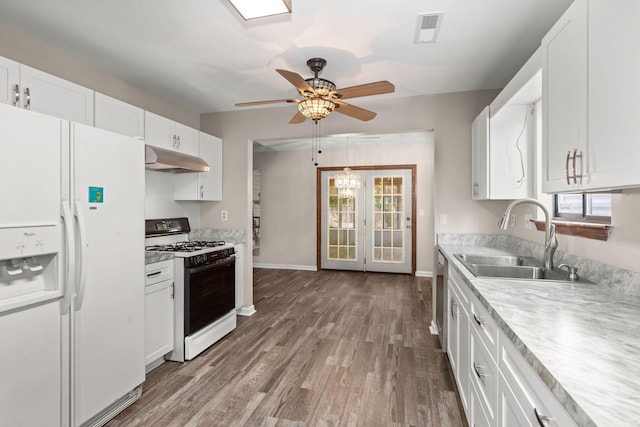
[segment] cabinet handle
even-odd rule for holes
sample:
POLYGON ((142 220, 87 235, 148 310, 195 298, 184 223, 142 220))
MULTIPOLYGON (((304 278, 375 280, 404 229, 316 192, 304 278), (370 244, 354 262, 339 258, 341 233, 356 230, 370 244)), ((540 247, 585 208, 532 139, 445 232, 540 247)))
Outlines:
POLYGON ((28 87, 24 89, 24 93, 26 100, 25 107, 23 108, 27 109, 30 109, 30 90, 28 87))
POLYGON ((565 173, 566 177, 567 185, 570 185, 571 184, 570 180, 569 171, 569 165, 571 153, 570 149, 567 153, 566 158, 565 173))
POLYGON ((478 195, 479 193, 479 184, 474 182, 473 184, 472 191, 473 195, 478 195))
POLYGON ((162 271, 155 271, 157 272, 150 273, 145 276, 150 277, 156 276, 162 273, 160 272, 162 271))
POLYGON ((203 199, 204 197, 204 187, 202 184, 200 187, 200 198, 203 199))
POLYGON ((176 134, 172 135, 172 146, 174 149, 177 148, 176 141, 176 135, 174 135, 176 134))
POLYGON ((482 367, 475 364, 477 363, 473 362, 473 368, 477 376, 481 381, 483 384, 484 382, 484 377, 488 376, 484 373, 481 370, 482 367))
POLYGON ((574 184, 577 184, 576 165, 577 149, 578 148, 574 149, 572 162, 573 178, 574 184))
POLYGON ((20 98, 19 84, 15 84, 13 88, 14 90, 14 100, 13 105, 15 106, 19 106, 20 98))
POLYGON ((485 322, 482 317, 474 313, 473 315, 474 319, 478 326, 482 327, 482 326, 485 322))
POLYGON ((180 148, 181 144, 180 136, 178 134, 177 139, 177 148, 180 148))
POLYGON ((534 413, 539 426, 542 427, 548 427, 551 420, 550 416, 542 415, 538 412, 537 408, 534 408, 534 413))
POLYGON ((452 296, 450 306, 451 304, 451 317, 455 319, 457 314, 456 311, 457 301, 452 296))

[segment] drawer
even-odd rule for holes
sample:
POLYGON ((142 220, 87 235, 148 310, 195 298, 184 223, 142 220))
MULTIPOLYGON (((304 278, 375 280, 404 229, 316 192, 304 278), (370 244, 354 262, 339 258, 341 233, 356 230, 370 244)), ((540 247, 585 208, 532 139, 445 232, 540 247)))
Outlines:
POLYGON ((474 298, 471 305, 470 314, 470 319, 472 326, 478 337, 483 343, 489 352, 492 359, 496 362, 498 354, 498 329, 497 324, 483 305, 474 298))
POLYGON ((478 399, 484 408, 491 425, 495 425, 497 409, 498 391, 498 372, 496 362, 492 359, 477 333, 474 330, 471 335, 471 361, 470 372, 471 380, 478 392, 478 399))
POLYGON ((166 260, 157 262, 145 265, 145 286, 147 286, 167 280, 173 280, 173 260, 166 260))

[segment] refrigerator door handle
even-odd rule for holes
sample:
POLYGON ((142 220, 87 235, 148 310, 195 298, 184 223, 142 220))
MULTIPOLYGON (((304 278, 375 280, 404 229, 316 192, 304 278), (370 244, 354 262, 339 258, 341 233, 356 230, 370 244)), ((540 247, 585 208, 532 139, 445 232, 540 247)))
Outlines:
POLYGON ((68 201, 63 201, 61 207, 62 217, 64 225, 65 235, 65 243, 66 249, 65 253, 66 259, 66 269, 63 276, 64 284, 64 292, 62 310, 62 314, 67 314, 70 310, 72 295, 73 297, 73 283, 75 268, 75 256, 73 232, 73 216, 71 213, 70 205, 68 201))
POLYGON ((75 311, 81 310, 86 284, 87 256, 86 225, 84 214, 82 210, 79 206, 80 202, 75 200, 74 207, 74 215, 77 221, 78 227, 79 244, 80 260, 79 266, 77 268, 79 271, 79 276, 76 285, 75 311))

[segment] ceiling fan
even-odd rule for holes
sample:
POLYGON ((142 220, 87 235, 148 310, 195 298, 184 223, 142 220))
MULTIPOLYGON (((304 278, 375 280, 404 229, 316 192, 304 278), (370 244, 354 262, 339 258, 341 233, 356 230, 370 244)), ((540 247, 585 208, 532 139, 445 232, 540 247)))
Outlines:
POLYGON ((305 79, 295 72, 279 69, 275 70, 293 85, 294 85, 303 99, 282 99, 239 103, 234 105, 240 107, 279 103, 297 103, 299 112, 288 122, 292 124, 301 123, 308 119, 317 122, 326 117, 333 111, 364 121, 372 120, 377 114, 342 101, 346 99, 394 92, 395 88, 393 84, 387 81, 381 81, 339 89, 336 89, 336 85, 330 81, 317 76, 326 64, 326 60, 322 58, 313 58, 306 61, 309 67, 314 74, 313 78, 305 79))

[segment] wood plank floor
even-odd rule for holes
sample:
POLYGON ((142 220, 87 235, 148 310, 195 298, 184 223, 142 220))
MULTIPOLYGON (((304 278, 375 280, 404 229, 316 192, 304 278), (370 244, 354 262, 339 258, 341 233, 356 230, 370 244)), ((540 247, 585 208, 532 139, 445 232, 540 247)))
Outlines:
POLYGON ((466 422, 453 386, 446 358, 439 348, 439 340, 428 332, 431 315, 431 279, 402 275, 332 271, 319 272, 257 269, 254 273, 254 303, 258 312, 250 317, 238 317, 238 326, 231 334, 188 363, 167 362, 148 374, 141 399, 109 423, 109 427, 128 426, 464 426, 466 422))

